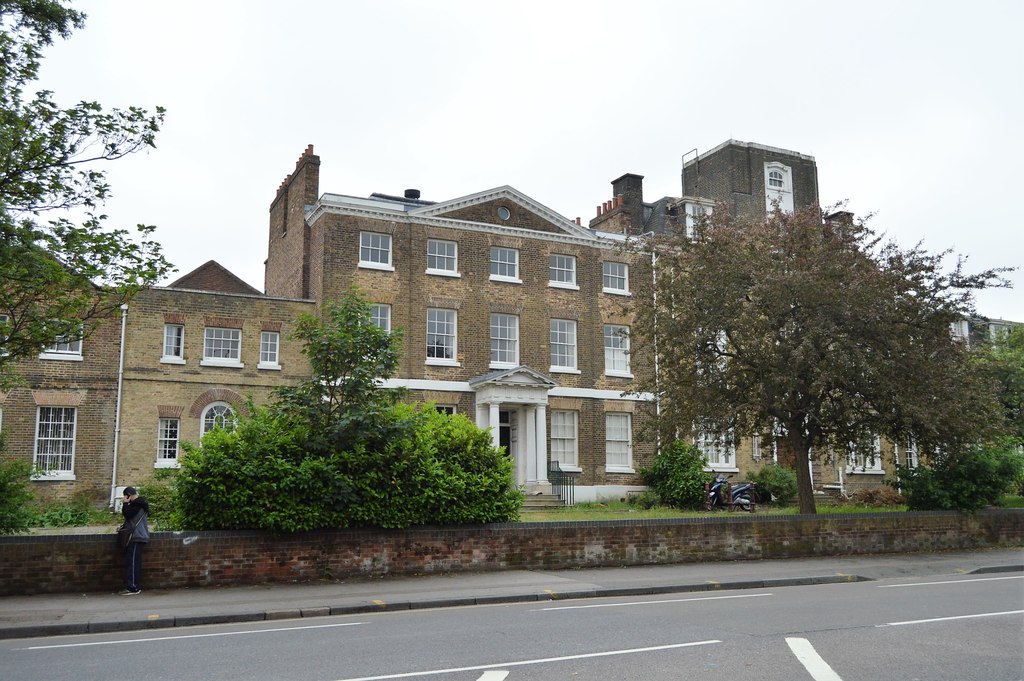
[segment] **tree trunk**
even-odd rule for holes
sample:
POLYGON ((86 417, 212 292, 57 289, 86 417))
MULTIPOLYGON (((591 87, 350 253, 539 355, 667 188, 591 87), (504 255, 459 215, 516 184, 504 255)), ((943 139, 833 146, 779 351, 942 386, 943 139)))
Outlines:
POLYGON ((816 508, 813 491, 810 468, 809 449, 800 437, 789 437, 789 444, 793 454, 793 467, 797 475, 799 508, 800 514, 816 514, 816 508))

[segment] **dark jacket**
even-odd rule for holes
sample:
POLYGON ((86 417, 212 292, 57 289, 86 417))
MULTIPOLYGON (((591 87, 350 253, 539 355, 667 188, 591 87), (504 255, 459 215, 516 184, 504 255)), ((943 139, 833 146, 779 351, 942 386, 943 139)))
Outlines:
POLYGON ((149 505, 145 498, 140 496, 132 501, 122 504, 122 513, 125 519, 125 526, 130 527, 135 526, 129 543, 148 543, 150 536, 147 522, 149 513, 149 505), (142 514, 141 518, 135 518, 140 513, 142 514))

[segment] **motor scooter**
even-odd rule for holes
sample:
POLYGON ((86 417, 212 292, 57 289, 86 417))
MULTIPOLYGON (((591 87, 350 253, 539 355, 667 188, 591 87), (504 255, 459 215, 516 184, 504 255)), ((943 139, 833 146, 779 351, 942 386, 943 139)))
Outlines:
POLYGON ((704 506, 705 510, 728 509, 733 510, 737 508, 753 513, 756 507, 756 484, 752 482, 744 482, 733 486, 724 474, 719 474, 714 481, 705 485, 705 497, 704 506))

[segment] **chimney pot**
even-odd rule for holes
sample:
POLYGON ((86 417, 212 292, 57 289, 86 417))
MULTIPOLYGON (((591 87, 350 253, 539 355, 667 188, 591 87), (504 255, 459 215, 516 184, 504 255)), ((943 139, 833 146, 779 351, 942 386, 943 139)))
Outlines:
POLYGON ((413 189, 409 188, 411 189, 406 189, 404 193, 404 197, 408 199, 419 199, 421 195, 421 191, 417 189, 413 189))

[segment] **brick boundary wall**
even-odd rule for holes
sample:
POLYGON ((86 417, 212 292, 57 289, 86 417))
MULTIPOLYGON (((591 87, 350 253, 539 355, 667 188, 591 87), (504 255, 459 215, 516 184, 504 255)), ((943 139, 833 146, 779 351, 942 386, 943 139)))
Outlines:
MULTIPOLYGON (((838 555, 875 554, 1024 546, 1024 509, 992 509, 969 515, 952 512, 922 512, 792 516, 725 516, 711 518, 497 524, 474 526, 425 527, 403 530, 342 530, 280 535, 257 531, 155 532, 144 556, 143 582, 148 589, 295 582, 431 573, 523 569, 549 569, 838 555)), ((113 534, 0 537, 0 596, 42 593, 109 591, 121 587, 120 559, 113 534)))

